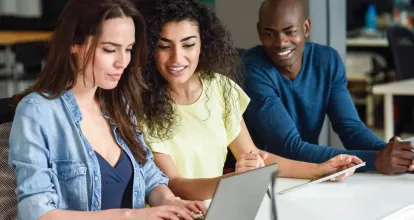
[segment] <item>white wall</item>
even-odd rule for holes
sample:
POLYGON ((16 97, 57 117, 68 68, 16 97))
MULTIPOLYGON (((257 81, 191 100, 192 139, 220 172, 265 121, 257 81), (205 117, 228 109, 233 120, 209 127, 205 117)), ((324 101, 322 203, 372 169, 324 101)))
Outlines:
POLYGON ((262 0, 215 0, 215 11, 218 16, 230 31, 232 35, 235 46, 242 48, 248 48, 260 44, 256 29, 256 24, 258 20, 258 13, 262 0))
POLYGON ((41 0, 0 0, 0 15, 11 15, 29 17, 40 17, 41 15, 41 0))

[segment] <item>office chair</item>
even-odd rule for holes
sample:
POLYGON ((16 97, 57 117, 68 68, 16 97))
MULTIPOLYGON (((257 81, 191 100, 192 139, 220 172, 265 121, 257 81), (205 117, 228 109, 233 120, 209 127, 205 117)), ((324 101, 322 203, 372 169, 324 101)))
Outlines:
POLYGON ((12 123, 14 115, 14 111, 11 106, 11 98, 0 99, 0 160, 0 220, 17 220, 17 201, 15 192, 16 184, 16 180, 12 168, 8 166, 9 143, 9 139, 11 128, 12 123))
MULTIPOLYGON (((414 54, 414 34, 410 30, 400 27, 393 27, 388 29, 387 30, 387 36, 388 40, 394 60, 396 68, 395 80, 402 80, 414 78, 414 64, 413 60, 414 54)), ((413 117, 414 97, 404 96, 394 96, 395 103, 398 108, 398 115, 396 119, 395 130, 395 135, 400 135, 402 132, 407 131, 408 125, 413 125, 413 117)))

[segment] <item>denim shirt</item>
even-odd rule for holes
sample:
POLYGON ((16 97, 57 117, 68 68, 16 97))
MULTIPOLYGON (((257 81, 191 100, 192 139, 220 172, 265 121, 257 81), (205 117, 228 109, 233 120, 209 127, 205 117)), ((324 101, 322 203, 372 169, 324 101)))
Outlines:
MULTIPOLYGON (((10 137, 10 146, 9 163, 14 169, 17 182, 16 192, 18 203, 18 220, 36 220, 48 212, 55 209, 70 210, 93 211, 101 210, 101 177, 99 165, 95 152, 82 133, 80 126, 82 115, 72 92, 68 90, 61 97, 51 100, 45 99, 37 93, 31 93, 21 100, 16 110, 10 137)), ((152 153, 144 142, 141 132, 137 130, 137 138, 145 148, 147 152, 146 157, 148 161, 144 164, 140 164, 134 158, 130 150, 121 137, 115 124, 111 123, 112 128, 116 141, 126 153, 133 163, 134 173, 132 203, 134 208, 143 208, 146 200, 153 188, 161 184, 167 185, 169 179, 155 166, 152 153)))

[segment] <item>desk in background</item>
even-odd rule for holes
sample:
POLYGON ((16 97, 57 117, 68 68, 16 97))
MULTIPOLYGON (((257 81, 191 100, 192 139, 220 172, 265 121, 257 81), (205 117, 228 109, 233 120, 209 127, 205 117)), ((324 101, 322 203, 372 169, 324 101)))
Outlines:
MULTIPOLYGON (((354 100, 355 104, 366 104, 365 115, 366 119, 365 122, 367 126, 374 127, 375 123, 374 116, 374 112, 375 100, 371 92, 372 90, 371 85, 379 82, 375 82, 375 76, 373 79, 369 74, 365 74, 369 72, 374 74, 378 73, 385 74, 383 80, 385 81, 392 78, 393 72, 389 70, 395 69, 394 60, 388 43, 388 39, 383 35, 375 37, 371 36, 360 35, 358 36, 346 38, 347 54, 366 54, 371 56, 369 60, 365 61, 367 63, 360 69, 367 69, 363 67, 371 66, 369 70, 365 71, 361 71, 353 69, 350 71, 347 65, 347 79, 349 82, 366 83, 367 87, 366 89, 367 95, 364 100, 354 100), (373 63, 374 58, 379 65, 377 68, 374 68, 373 63), (378 69, 379 66, 381 70, 378 69)), ((359 59, 359 63, 363 61, 359 59)))
POLYGON ((388 47, 388 40, 385 38, 378 38, 360 37, 357 37, 353 38, 347 38, 346 41, 346 46, 349 47, 388 47))
MULTIPOLYGON (((4 62, 5 66, 3 70, 4 74, 10 74, 14 77, 15 72, 12 67, 15 61, 12 59, 13 53, 11 47, 13 45, 21 43, 28 43, 38 41, 48 41, 53 32, 49 31, 0 31, 0 46, 5 46, 4 54, 4 58, 5 58, 4 62)), ((14 94, 14 87, 12 84, 15 82, 13 81, 7 84, 7 91, 6 98, 14 94)))
MULTIPOLYGON (((326 219, 347 220, 376 220, 384 218, 410 205, 414 204, 414 174, 405 174, 393 176, 389 176, 376 173, 357 173, 340 182, 324 182, 288 192, 280 195, 276 193, 278 219, 299 220, 305 219, 310 220, 322 220, 326 219)), ((270 200, 266 194, 255 220, 271 220, 270 200)), ((299 180, 284 178, 279 178, 276 182, 276 191, 278 192, 306 182, 306 180, 299 180)), ((414 215, 410 218, 414 219, 414 215)))
MULTIPOLYGON (((393 106, 393 95, 410 96, 414 96, 414 79, 407 79, 409 80, 404 80, 387 83, 373 86, 373 94, 384 95, 384 129, 385 141, 389 140, 394 134, 394 129, 393 106)), ((413 198, 414 196, 414 190, 413 192, 413 198)))
POLYGON ((36 41, 47 41, 53 32, 47 31, 0 31, 0 45, 5 45, 3 46, 11 45, 19 43, 24 43, 36 41))

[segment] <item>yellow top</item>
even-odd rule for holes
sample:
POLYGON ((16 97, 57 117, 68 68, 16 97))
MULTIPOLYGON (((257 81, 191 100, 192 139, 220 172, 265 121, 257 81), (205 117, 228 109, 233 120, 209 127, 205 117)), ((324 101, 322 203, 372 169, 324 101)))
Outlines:
POLYGON ((202 93, 197 101, 190 105, 175 105, 175 110, 178 117, 177 124, 174 128, 173 135, 171 139, 161 141, 152 137, 149 137, 144 126, 143 131, 146 142, 153 152, 161 153, 170 155, 173 161, 181 174, 185 178, 212 178, 222 175, 227 152, 227 148, 232 141, 237 137, 241 130, 240 123, 243 114, 250 100, 243 90, 236 84, 232 81, 217 73, 215 78, 209 82, 203 81, 203 89, 202 93), (227 122, 230 126, 225 127, 225 104, 223 94, 223 83, 231 83, 234 87, 230 101, 231 109, 231 113, 228 117, 227 122))

